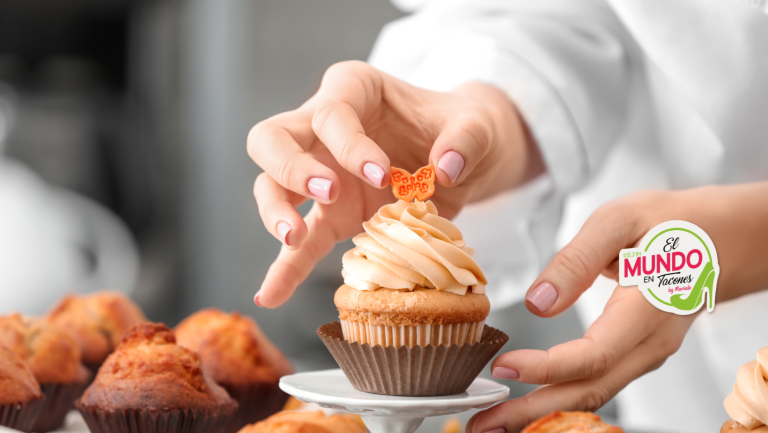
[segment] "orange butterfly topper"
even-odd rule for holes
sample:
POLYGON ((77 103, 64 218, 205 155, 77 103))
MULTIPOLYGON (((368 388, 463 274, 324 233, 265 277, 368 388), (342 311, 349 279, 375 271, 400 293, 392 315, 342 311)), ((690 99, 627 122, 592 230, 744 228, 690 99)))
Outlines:
POLYGON ((433 165, 429 165, 418 170, 412 175, 405 170, 391 166, 391 181, 394 195, 399 199, 410 203, 414 198, 419 201, 425 201, 435 193, 435 171, 433 165))

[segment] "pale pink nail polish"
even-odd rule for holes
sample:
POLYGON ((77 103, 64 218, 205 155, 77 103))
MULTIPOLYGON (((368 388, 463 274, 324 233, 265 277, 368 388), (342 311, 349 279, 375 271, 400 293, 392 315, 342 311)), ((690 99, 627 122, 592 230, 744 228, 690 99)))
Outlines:
POLYGON ((492 430, 484 432, 485 433, 506 433, 506 430, 503 428, 497 428, 492 430))
POLYGON ((363 170, 364 175, 375 185, 379 188, 381 186, 383 179, 385 173, 383 169, 374 163, 369 162, 364 165, 363 170))
POLYGON ((260 291, 256 293, 254 297, 254 302, 258 307, 263 308, 263 307, 259 301, 260 291))
POLYGON ((505 367, 497 367, 492 370, 492 377, 495 379, 503 379, 516 380, 521 376, 517 370, 505 367))
POLYGON ((465 162, 463 157, 458 153, 454 151, 448 151, 438 160, 438 167, 442 170, 449 176, 451 183, 455 182, 463 170, 465 162))
POLYGON ((292 229, 291 225, 285 222, 281 221, 278 225, 277 227, 277 231, 282 241, 286 246, 291 246, 288 242, 287 237, 290 232, 292 229))
POLYGON ((558 293, 554 286, 547 282, 542 282, 532 291, 526 296, 526 300, 533 304, 541 313, 545 312, 554 304, 558 297, 558 293))
POLYGON ((323 200, 329 200, 331 186, 332 180, 316 177, 310 179, 307 186, 311 194, 323 200))

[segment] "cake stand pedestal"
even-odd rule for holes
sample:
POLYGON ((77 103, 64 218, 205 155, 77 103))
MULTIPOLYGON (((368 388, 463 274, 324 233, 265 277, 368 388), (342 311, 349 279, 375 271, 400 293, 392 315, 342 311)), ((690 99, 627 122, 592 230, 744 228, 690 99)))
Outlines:
POLYGON ((476 408, 486 408, 508 397, 509 393, 508 387, 486 379, 477 378, 464 393, 455 395, 434 397, 409 397, 378 395, 362 392, 353 388, 341 369, 328 370, 295 374, 282 377, 280 381, 280 389, 304 402, 312 403, 341 412, 358 414, 372 433, 414 433, 426 417, 454 414, 476 408))

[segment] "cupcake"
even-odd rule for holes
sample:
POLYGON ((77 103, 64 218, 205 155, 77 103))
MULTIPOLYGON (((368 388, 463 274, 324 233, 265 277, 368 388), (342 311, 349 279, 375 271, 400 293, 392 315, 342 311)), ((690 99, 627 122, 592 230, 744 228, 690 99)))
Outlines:
POLYGON ((43 407, 45 399, 39 385, 30 369, 20 357, 16 355, 8 348, 0 343, 0 394, 0 426, 5 426, 13 429, 27 432, 31 430, 43 407))
POLYGON ((474 251, 466 246, 461 233, 455 225, 440 216, 432 201, 412 202, 401 200, 393 204, 383 206, 369 221, 363 223, 364 232, 352 239, 356 247, 343 255, 344 283, 335 293, 335 303, 339 311, 340 323, 324 325, 318 332, 356 389, 380 394, 419 396, 452 394, 464 392, 486 364, 508 339, 502 332, 484 325, 490 310, 490 303, 485 293, 486 277, 472 257, 474 251), (380 346, 386 351, 373 350, 380 346))
POLYGON ((230 398, 226 391, 215 383, 202 368, 200 357, 196 353, 177 345, 172 331, 162 324, 143 323, 128 330, 120 344, 102 365, 96 378, 76 404, 92 433, 218 433, 228 424, 237 409, 237 402, 230 398))
POLYGON ((336 293, 335 302, 339 312, 345 339, 363 344, 401 346, 453 344, 470 344, 479 341, 491 306, 485 293, 486 277, 472 257, 473 250, 466 247, 460 231, 449 221, 438 216, 437 210, 431 201, 409 203, 401 200, 396 203, 384 206, 367 222, 363 223, 364 232, 353 239, 355 247, 342 257, 344 284, 336 293))
POLYGON ((768 432, 768 404, 763 400, 768 394, 768 346, 757 351, 756 359, 739 367, 733 390, 724 400, 724 407, 731 419, 722 426, 721 432, 739 432, 743 431, 760 432, 768 432))
POLYGON ((279 378, 292 372, 292 368, 286 358, 262 332, 253 319, 243 316, 238 313, 228 314, 217 309, 211 308, 196 313, 186 319, 174 329, 178 344, 199 354, 205 371, 214 381, 226 389, 230 396, 239 402, 239 410, 225 431, 234 433, 244 426, 264 419, 281 410, 289 396, 279 389, 279 378))
POLYGON ((63 423, 67 413, 72 407, 73 403, 86 387, 91 374, 81 363, 80 349, 76 340, 70 333, 41 319, 31 319, 18 314, 0 317, 0 343, 8 347, 28 365, 46 398, 43 410, 31 429, 37 432, 47 432, 59 428, 63 423))
POLYGON ((592 433, 625 433, 621 428, 604 423, 599 415, 589 412, 565 412, 557 411, 540 418, 527 426, 521 433, 567 433, 571 432, 592 433))
POLYGON ((114 291, 103 291, 88 295, 67 295, 49 312, 47 317, 49 321, 71 332, 77 340, 81 349, 83 363, 90 369, 95 372, 120 341, 126 330, 132 326, 147 321, 139 307, 124 294, 114 291))
POLYGON ((335 415, 327 416, 321 411, 315 411, 313 412, 281 412, 274 415, 261 422, 247 426, 238 432, 243 433, 366 433, 368 430, 361 426, 353 417, 345 415, 335 415))

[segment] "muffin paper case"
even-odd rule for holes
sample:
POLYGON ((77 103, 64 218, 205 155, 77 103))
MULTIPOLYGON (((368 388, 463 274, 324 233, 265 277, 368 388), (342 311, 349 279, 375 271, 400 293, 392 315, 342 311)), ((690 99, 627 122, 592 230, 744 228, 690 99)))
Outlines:
POLYGON ((38 399, 21 404, 12 404, 0 406, 0 426, 5 426, 15 430, 26 432, 32 431, 32 427, 42 410, 45 404, 45 396, 38 399))
POLYGON ((228 384, 224 383, 220 384, 229 394, 229 395, 239 403, 239 408, 229 423, 222 431, 222 433, 235 433, 245 426, 265 419, 281 410, 288 399, 288 395, 280 390, 278 382, 261 382, 263 383, 241 384, 228 384))
POLYGON ((364 344, 401 347, 406 346, 411 347, 432 345, 437 346, 444 344, 449 346, 454 345, 472 344, 481 341, 485 324, 485 321, 439 325, 427 324, 415 326, 400 326, 378 325, 341 320, 341 326, 344 339, 353 342, 364 344))
POLYGON ((80 397, 92 380, 92 376, 88 376, 85 380, 79 383, 63 384, 41 384, 41 390, 45 398, 44 404, 40 414, 35 421, 31 429, 32 431, 42 433, 56 430, 63 425, 68 412, 73 409, 75 400, 80 397))
POLYGON ((108 411, 82 406, 79 402, 75 405, 82 415, 92 433, 221 433, 232 418, 237 407, 232 405, 231 410, 216 414, 209 414, 203 411, 191 410, 171 410, 166 412, 151 410, 128 410, 108 411))
POLYGON ((509 339, 507 335, 496 329, 485 325, 481 341, 473 344, 429 346, 400 347, 363 344, 344 340, 340 322, 331 322, 320 327, 317 332, 353 386, 360 391, 378 394, 404 396, 437 396, 459 394, 467 389, 485 366, 509 339))

